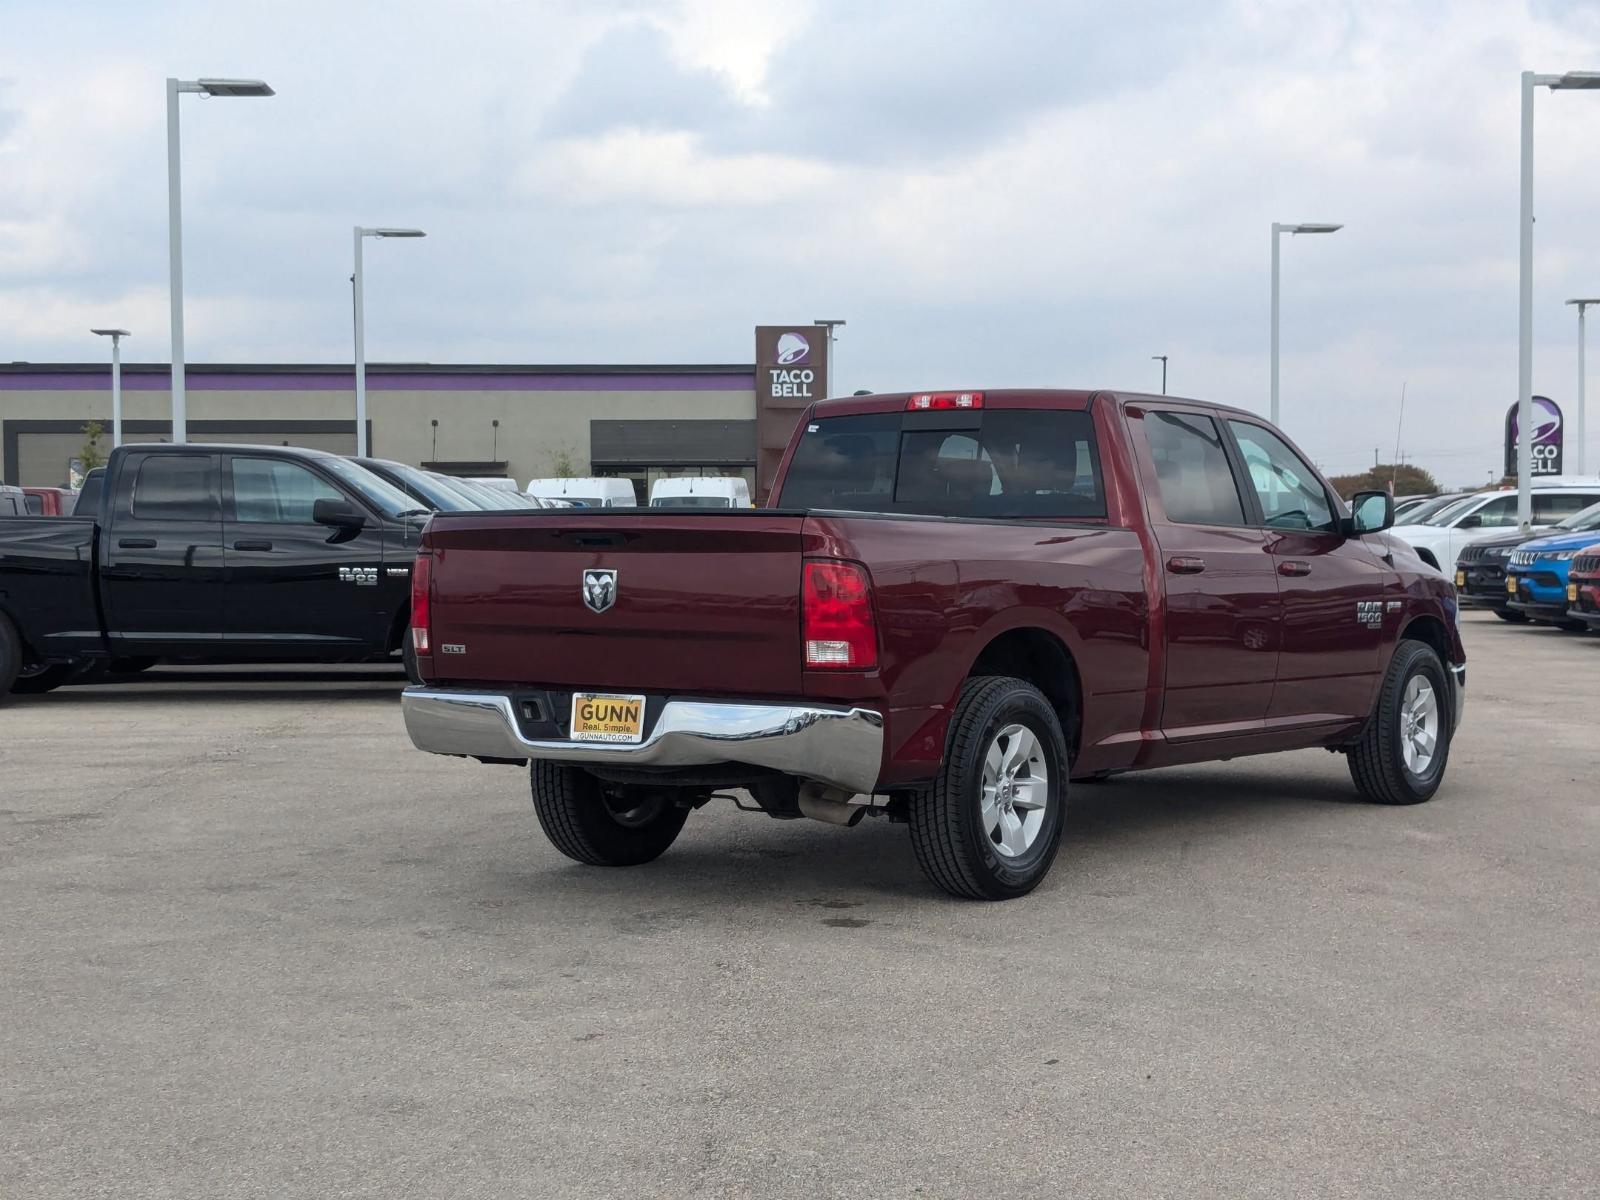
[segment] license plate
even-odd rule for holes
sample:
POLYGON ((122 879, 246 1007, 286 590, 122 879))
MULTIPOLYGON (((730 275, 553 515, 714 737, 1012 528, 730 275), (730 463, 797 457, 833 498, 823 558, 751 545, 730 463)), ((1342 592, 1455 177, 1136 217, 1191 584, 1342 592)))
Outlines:
POLYGON ((631 744, 642 741, 645 698, 641 696, 577 693, 572 698, 570 739, 576 741, 631 744))
POLYGON ((1575 584, 1569 584, 1567 590, 1567 598, 1570 604, 1578 602, 1578 586, 1575 584))
POLYGON ((1506 583, 1506 592, 1511 595, 1516 595, 1518 590, 1516 578, 1507 578, 1506 583))
POLYGON ((1455 586, 1459 589, 1465 588, 1466 584, 1466 572, 1458 570, 1455 576, 1455 586))

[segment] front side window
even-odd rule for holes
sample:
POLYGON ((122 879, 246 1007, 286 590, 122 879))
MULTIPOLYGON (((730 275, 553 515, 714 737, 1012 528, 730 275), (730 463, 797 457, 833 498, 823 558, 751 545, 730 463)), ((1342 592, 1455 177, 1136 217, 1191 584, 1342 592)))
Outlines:
POLYGON ((1142 424, 1156 470, 1157 485, 1167 519, 1182 524, 1241 526, 1245 523, 1244 509, 1230 463, 1215 421, 1209 417, 1187 413, 1150 411, 1142 424))
POLYGON ((203 455, 158 455, 145 456, 138 469, 132 494, 131 515, 138 520, 215 521, 221 518, 210 457, 203 455))
POLYGON ((1477 517, 1476 528, 1510 528, 1518 525, 1517 506, 1517 498, 1514 494, 1496 497, 1467 516, 1477 517))
POLYGON ((1309 465, 1274 433, 1263 427, 1240 421, 1230 421, 1229 425, 1238 443, 1253 488, 1260 504, 1265 526, 1276 529, 1334 532, 1339 528, 1338 519, 1324 487, 1309 465))
POLYGON ((232 467, 235 518, 242 523, 312 524, 315 501, 320 499, 345 500, 341 492, 301 465, 284 460, 233 458, 232 467))

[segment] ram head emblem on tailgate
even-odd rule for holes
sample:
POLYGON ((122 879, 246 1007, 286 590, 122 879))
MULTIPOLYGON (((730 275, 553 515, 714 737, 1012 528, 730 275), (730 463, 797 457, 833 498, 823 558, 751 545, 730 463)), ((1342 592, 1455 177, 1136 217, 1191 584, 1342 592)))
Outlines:
POLYGON ((582 592, 585 605, 594 612, 599 613, 605 612, 614 605, 617 593, 617 569, 586 569, 582 575, 582 592))

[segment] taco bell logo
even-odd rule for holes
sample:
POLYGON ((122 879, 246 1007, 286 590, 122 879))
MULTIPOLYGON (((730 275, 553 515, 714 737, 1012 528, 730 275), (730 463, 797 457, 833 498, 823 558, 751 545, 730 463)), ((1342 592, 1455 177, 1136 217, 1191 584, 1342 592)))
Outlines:
POLYGON ((776 345, 776 361, 779 366, 786 366, 802 362, 808 359, 810 352, 810 344, 804 336, 795 332, 787 332, 780 336, 776 345))
MULTIPOLYGON (((1559 475, 1562 470, 1564 442, 1563 416, 1559 405, 1547 397, 1535 395, 1531 399, 1533 426, 1530 450, 1534 475, 1559 475)), ((1519 405, 1513 403, 1507 412, 1505 446, 1505 475, 1515 477, 1518 467, 1518 449, 1520 438, 1520 420, 1519 405)))

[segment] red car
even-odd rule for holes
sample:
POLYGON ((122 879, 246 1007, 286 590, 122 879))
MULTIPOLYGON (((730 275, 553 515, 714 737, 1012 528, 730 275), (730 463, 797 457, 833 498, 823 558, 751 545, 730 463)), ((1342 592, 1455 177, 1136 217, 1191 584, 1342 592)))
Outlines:
POLYGON ((21 489, 27 498, 25 502, 28 511, 31 515, 54 516, 72 515, 77 493, 69 489, 53 487, 30 487, 26 486, 21 489))
POLYGON ((404 719, 418 748, 499 763, 530 763, 534 806, 544 831, 561 852, 587 864, 630 865, 656 858, 714 793, 745 788, 766 814, 854 824, 867 814, 907 823, 920 865, 938 885, 962 897, 1009 899, 1036 886, 1058 851, 1068 779, 1316 746, 1347 753, 1356 788, 1371 801, 1409 805, 1436 794, 1464 703, 1465 665, 1453 586, 1385 530, 1392 522, 1392 498, 1359 493, 1348 512, 1307 458, 1256 415, 1177 398, 1078 391, 989 391, 861 396, 815 404, 797 425, 765 509, 436 514, 413 570, 412 626, 422 684, 404 693, 404 719))
POLYGON ((1584 548, 1574 559, 1568 577, 1568 617, 1585 621, 1591 631, 1600 631, 1600 543, 1584 548))

